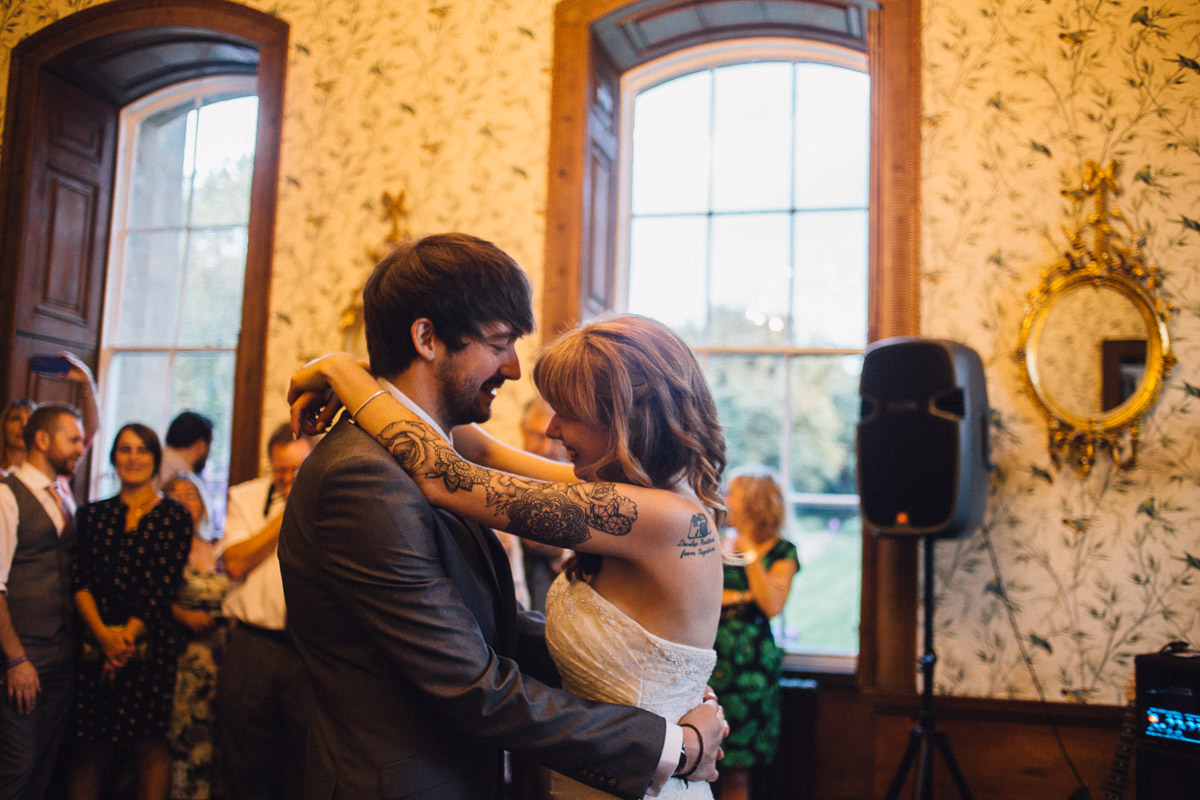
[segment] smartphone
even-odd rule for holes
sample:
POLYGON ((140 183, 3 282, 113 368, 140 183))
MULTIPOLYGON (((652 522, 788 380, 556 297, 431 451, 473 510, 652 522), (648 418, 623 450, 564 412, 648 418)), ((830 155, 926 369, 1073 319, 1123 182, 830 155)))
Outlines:
POLYGON ((31 357, 31 370, 36 373, 44 375, 61 377, 66 375, 71 369, 71 364, 65 357, 53 355, 36 355, 31 357))

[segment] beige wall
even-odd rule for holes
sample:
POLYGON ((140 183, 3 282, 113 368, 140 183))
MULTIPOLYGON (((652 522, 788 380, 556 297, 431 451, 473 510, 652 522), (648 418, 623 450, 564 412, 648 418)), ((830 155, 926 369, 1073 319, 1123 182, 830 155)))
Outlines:
MULTIPOLYGON (((978 349, 987 364, 991 404, 997 409, 993 459, 999 465, 986 527, 1023 633, 1050 700, 1067 690, 1098 702, 1116 701, 1129 670, 1126 654, 1155 648, 1168 638, 1200 638, 1195 589, 1182 583, 1194 573, 1184 554, 1200 552, 1200 447, 1195 443, 1200 329, 1200 235, 1181 221, 1200 217, 1200 74, 1173 61, 1180 53, 1200 58, 1200 12, 1190 0, 1163 3, 1178 15, 1146 26, 1129 7, 1061 0, 927 0, 924 44, 923 323, 926 335, 958 339, 978 349), (1148 430, 1140 468, 1124 477, 1101 465, 1088 480, 1053 471, 1044 448, 1044 425, 1022 386, 1013 360, 1025 296, 1066 243, 1059 229, 1072 221, 1057 190, 1088 159, 1126 161, 1122 209, 1149 233, 1150 254, 1168 271, 1167 286, 1180 310, 1173 326, 1181 361, 1148 430), (1152 72, 1138 88, 1128 83, 1143 60, 1152 72), (1131 181, 1148 164, 1152 182, 1131 181)), ((380 215, 380 195, 406 191, 413 233, 462 229, 496 241, 524 265, 539 291, 542 277, 552 0, 453 0, 440 6, 411 0, 283 0, 248 4, 280 15, 291 27, 264 413, 268 424, 282 418, 286 378, 300 361, 346 343, 337 323, 372 264, 366 252, 382 242, 390 228, 380 215)), ((1034 693, 997 595, 983 535, 939 546, 939 686, 954 694, 1031 697, 1034 693)), ((0 57, 30 32, 91 3, 80 0, 19 1, 0 9, 0 57)), ((531 392, 525 381, 497 402, 497 431, 511 436, 519 402, 531 392)))
POLYGON ((996 421, 993 432, 994 477, 985 533, 938 548, 938 684, 955 694, 1035 697, 1033 686, 997 592, 996 575, 986 545, 990 539, 1028 651, 1048 696, 1120 703, 1133 654, 1155 650, 1171 638, 1200 642, 1200 610, 1188 554, 1200 552, 1200 448, 1197 443, 1200 375, 1200 233, 1184 226, 1200 209, 1200 69, 1179 64, 1179 54, 1200 57, 1200 7, 1192 0, 1169 0, 1140 13, 1141 4, 1069 0, 926 0, 924 11, 922 238, 922 319, 924 334, 957 339, 975 347, 985 360, 996 421), (1014 357, 1026 293, 1037 287, 1041 272, 1069 247, 1063 229, 1076 223, 1059 189, 1078 180, 1088 159, 1122 161, 1120 207, 1136 228, 1147 233, 1147 254, 1166 272, 1165 289, 1179 309, 1171 328, 1180 362, 1146 431, 1137 469, 1123 475, 1100 463, 1088 478, 1054 470, 1047 455, 1045 422, 1023 387, 1014 357))

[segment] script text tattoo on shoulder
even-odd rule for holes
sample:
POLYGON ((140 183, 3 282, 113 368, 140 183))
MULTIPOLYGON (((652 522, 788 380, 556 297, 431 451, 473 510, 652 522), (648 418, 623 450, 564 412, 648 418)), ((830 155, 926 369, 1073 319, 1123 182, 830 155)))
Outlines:
POLYGON ((680 550, 680 559, 692 556, 704 556, 716 551, 716 538, 710 529, 707 517, 702 514, 694 514, 691 519, 688 532, 685 536, 678 541, 677 545, 680 550))

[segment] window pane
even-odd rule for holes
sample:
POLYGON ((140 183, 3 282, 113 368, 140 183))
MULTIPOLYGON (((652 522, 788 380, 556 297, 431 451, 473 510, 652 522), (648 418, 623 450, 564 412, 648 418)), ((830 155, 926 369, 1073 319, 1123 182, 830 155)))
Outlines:
POLYGON ((823 64, 799 63, 796 67, 796 127, 795 202, 797 208, 866 208, 869 189, 869 79, 866 73, 823 64))
POLYGON ((707 218, 697 216, 636 219, 631 223, 628 311, 652 317, 662 322, 690 343, 700 342, 704 338, 706 314, 706 266, 707 218))
POLYGON ((179 343, 188 346, 236 346, 240 330, 247 236, 244 228, 193 232, 191 239, 183 314, 179 343))
POLYGON ((788 63, 749 63, 720 68, 715 73, 713 136, 713 209, 717 211, 742 210, 780 210, 789 208, 792 141, 791 120, 792 65, 788 63))
POLYGON ((208 484, 214 507, 214 520, 218 522, 224 519, 225 495, 228 483, 229 459, 229 439, 232 428, 232 417, 235 352, 181 353, 176 354, 169 415, 171 419, 186 408, 197 411, 212 419, 214 426, 214 438, 203 475, 208 484))
POLYGON ((136 135, 136 153, 133 171, 132 191, 129 201, 128 225, 135 228, 156 227, 182 224, 186 219, 186 207, 190 183, 190 160, 187 156, 191 130, 195 116, 190 110, 194 104, 190 101, 147 117, 138 127, 136 135))
POLYGON ((799 347, 864 348, 867 342, 868 216, 865 211, 800 212, 795 218, 795 245, 796 271, 793 300, 794 314, 792 343, 799 347))
POLYGON ((712 228, 712 272, 713 342, 728 346, 780 344, 787 342, 788 301, 791 271, 788 214, 715 216, 712 228))
POLYGON ((711 83, 711 72, 704 71, 682 77, 644 91, 634 101, 632 193, 631 201, 633 214, 683 213, 707 210, 709 199, 711 83))
POLYGON ((200 111, 197 134, 192 225, 216 225, 243 224, 248 217, 257 117, 257 97, 250 96, 206 105, 200 111))
POLYGON ((120 286, 121 294, 117 308, 118 324, 113 344, 120 346, 169 346, 175 342, 182 280, 182 258, 185 235, 181 230, 156 232, 130 232, 127 237, 120 286))
POLYGON ((728 469, 751 464, 760 464, 779 470, 782 460, 781 435, 783 407, 780 402, 784 389, 785 365, 781 356, 765 355, 713 355, 706 359, 705 370, 716 404, 726 443, 728 469))
POLYGON ((790 461, 791 489, 797 492, 856 495, 855 460, 856 427, 859 416, 859 386, 862 356, 815 356, 794 356, 790 361, 790 404, 791 424, 790 461))
POLYGON ((92 447, 97 454, 95 463, 103 464, 100 498, 113 496, 119 487, 108 461, 108 456, 116 431, 127 422, 138 422, 153 428, 162 438, 167 423, 170 371, 168 355, 159 353, 114 353, 106 377, 104 401, 101 406, 102 422, 100 437, 108 437, 103 441, 99 437, 92 447))
POLYGON ((777 640, 785 650, 811 653, 852 655, 858 653, 858 631, 860 615, 861 557, 861 524, 857 508, 817 507, 794 506, 788 536, 797 546, 801 567, 795 578, 781 619, 777 625, 777 640))
MULTIPOLYGON (((803 567, 778 625, 780 641, 787 650, 853 656, 858 650, 861 536, 855 476, 855 443, 861 351, 867 344, 868 306, 869 84, 866 73, 822 63, 781 60, 776 49, 760 61, 749 47, 738 63, 725 50, 708 62, 706 52, 680 69, 708 64, 712 90, 694 73, 662 83, 634 98, 630 170, 631 203, 629 263, 629 310, 664 319, 700 350, 726 438, 728 469, 758 463, 778 470, 787 488, 792 517, 789 534, 799 549, 803 567), (686 248, 648 222, 647 216, 695 216, 691 223, 676 219, 666 224, 689 228, 686 248)), ((636 72, 625 83, 639 86, 636 72)))

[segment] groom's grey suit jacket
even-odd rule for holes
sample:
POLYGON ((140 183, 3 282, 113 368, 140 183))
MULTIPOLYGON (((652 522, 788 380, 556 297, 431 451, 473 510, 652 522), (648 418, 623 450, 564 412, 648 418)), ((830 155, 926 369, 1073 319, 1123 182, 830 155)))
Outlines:
POLYGON ((519 619, 507 558, 492 531, 433 508, 386 451, 343 416, 304 462, 290 492, 278 547, 291 631, 315 688, 305 776, 305 800, 395 798, 490 800, 500 796, 504 748, 621 797, 643 796, 662 755, 666 721, 639 709, 584 701, 521 672, 525 642, 534 641, 529 660, 548 662, 537 616, 519 619))

